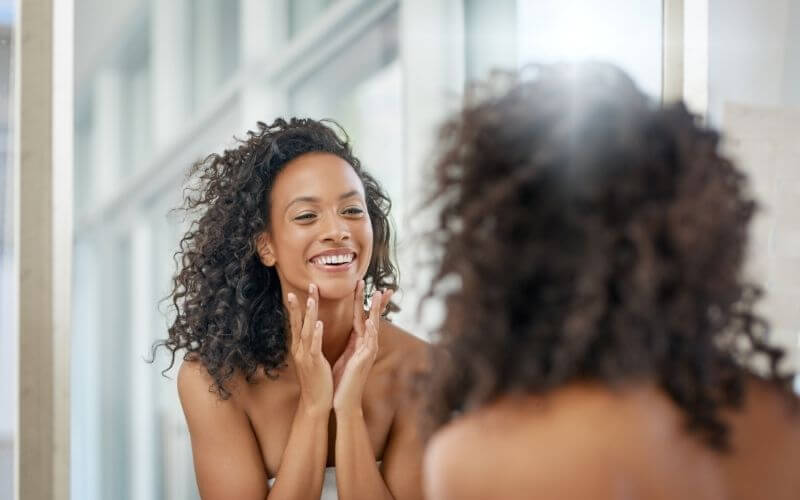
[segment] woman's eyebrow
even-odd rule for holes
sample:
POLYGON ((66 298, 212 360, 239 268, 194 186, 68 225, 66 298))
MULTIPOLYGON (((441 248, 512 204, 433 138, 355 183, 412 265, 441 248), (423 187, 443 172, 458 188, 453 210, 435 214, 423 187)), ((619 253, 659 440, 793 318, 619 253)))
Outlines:
MULTIPOLYGON (((303 202, 317 203, 321 200, 317 197, 311 196, 301 196, 293 199, 286 205, 286 210, 294 204, 296 203, 303 202)), ((355 196, 359 196, 360 192, 357 190, 352 190, 340 195, 339 199, 341 200, 355 196)))
POLYGON ((296 203, 303 202, 319 203, 319 198, 311 196, 301 196, 293 199, 286 205, 286 210, 294 204, 296 203))
POLYGON ((360 195, 360 192, 357 190, 352 190, 348 192, 343 194, 338 198, 341 200, 351 197, 360 195))

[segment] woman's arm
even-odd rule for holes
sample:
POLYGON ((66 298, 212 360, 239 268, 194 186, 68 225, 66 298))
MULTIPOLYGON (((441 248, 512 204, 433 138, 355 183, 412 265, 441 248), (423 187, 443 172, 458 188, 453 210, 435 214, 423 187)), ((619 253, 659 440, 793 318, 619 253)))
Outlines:
POLYGON ((336 419, 336 439, 335 446, 337 487, 339 498, 343 500, 367 499, 372 500, 393 499, 378 469, 363 414, 362 402, 364 387, 378 352, 378 331, 380 323, 380 315, 392 293, 384 294, 378 290, 373 296, 369 317, 366 321, 362 315, 363 307, 364 281, 359 281, 354 294, 354 327, 346 350, 334 367, 336 389, 333 402, 336 419))
POLYGON ((335 446, 337 487, 340 499, 345 500, 367 499, 371 500, 394 499, 382 477, 377 465, 363 415, 363 411, 357 410, 336 412, 336 441, 335 446))
POLYGON ((199 362, 185 361, 180 368, 177 379, 179 395, 191 438, 196 480, 201 497, 205 500, 234 498, 263 500, 267 495, 268 487, 265 469, 258 445, 245 412, 229 400, 220 400, 217 394, 209 391, 211 379, 204 367, 199 362))
POLYGON ((395 416, 380 470, 378 469, 362 412, 337 412, 336 457, 337 485, 340 497, 344 500, 357 499, 382 499, 413 500, 422 499, 421 475, 423 448, 418 432, 417 405, 404 405, 395 416))
POLYGON ((276 480, 269 495, 270 500, 307 498, 316 500, 320 498, 324 477, 325 464, 327 460, 328 430, 329 411, 323 413, 307 407, 301 402, 295 414, 289 438, 281 460, 280 468, 276 475, 276 480))
MULTIPOLYGON (((421 500, 423 496, 422 475, 422 464, 424 453, 424 446, 419 431, 421 406, 417 400, 411 400, 400 406, 394 419, 386 449, 384 453, 381 471, 387 486, 397 500, 421 500)), ((411 383, 410 379, 404 382, 406 386, 411 383)))
POLYGON ((233 400, 220 400, 217 394, 209 391, 211 379, 204 367, 199 362, 183 362, 178 375, 178 390, 191 437, 197 483, 201 497, 205 500, 227 499, 262 500, 268 496, 269 500, 310 498, 319 499, 327 454, 327 414, 308 408, 301 403, 296 412, 278 476, 270 493, 266 471, 257 441, 244 410, 236 405, 233 400))
MULTIPOLYGON (((404 364, 397 376, 397 383, 391 392, 403 400, 394 416, 381 468, 377 466, 362 410, 360 393, 353 397, 348 397, 346 388, 338 392, 339 398, 335 398, 334 406, 337 428, 335 448, 337 483, 340 498, 345 500, 366 498, 377 499, 413 500, 422 498, 421 474, 423 447, 418 431, 419 419, 419 401, 412 396, 413 376, 427 369, 427 352, 422 343, 416 348, 408 350, 403 356, 404 364)), ((364 324, 363 335, 364 351, 377 352, 378 327, 380 323, 377 302, 382 298, 378 296, 373 305, 369 320, 364 324)), ((359 351, 356 351, 348 364, 348 368, 357 368, 359 351), (354 359, 356 364, 349 364, 354 359)), ((345 379, 340 385, 347 384, 345 379)), ((358 379, 365 379, 363 374, 358 379)))

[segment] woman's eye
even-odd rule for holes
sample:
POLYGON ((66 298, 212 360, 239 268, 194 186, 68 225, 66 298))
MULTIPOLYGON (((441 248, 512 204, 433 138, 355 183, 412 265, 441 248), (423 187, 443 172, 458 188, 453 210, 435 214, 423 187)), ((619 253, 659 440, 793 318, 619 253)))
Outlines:
POLYGON ((363 209, 362 209, 358 207, 350 207, 343 210, 343 214, 350 215, 360 215, 364 213, 363 209))
POLYGON ((308 221, 314 218, 316 214, 312 213, 302 213, 294 218, 294 220, 301 221, 308 221))

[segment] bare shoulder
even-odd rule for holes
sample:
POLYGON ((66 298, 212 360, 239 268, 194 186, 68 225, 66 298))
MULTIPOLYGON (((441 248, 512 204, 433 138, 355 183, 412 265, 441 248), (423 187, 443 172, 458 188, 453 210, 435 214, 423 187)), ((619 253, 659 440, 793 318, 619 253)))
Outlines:
POLYGON ((752 378, 748 383, 742 408, 731 411, 727 416, 731 424, 733 432, 734 448, 741 448, 757 455, 761 449, 768 450, 775 456, 782 455, 788 460, 791 456, 796 462, 800 460, 800 398, 795 394, 784 392, 764 380, 752 378))
POLYGON ((426 448, 423 463, 423 486, 426 498, 438 500, 482 498, 479 494, 483 487, 475 482, 495 482, 495 478, 488 469, 493 464, 487 460, 481 467, 478 450, 484 449, 485 443, 477 430, 475 420, 469 417, 464 417, 450 423, 438 431, 429 441, 426 448))
POLYGON ((191 440, 195 470, 199 490, 202 498, 264 498, 268 491, 265 469, 257 440, 252 430, 247 415, 233 396, 223 400, 213 388, 213 379, 203 364, 196 361, 185 361, 179 369, 177 382, 179 394, 191 440))
POLYGON ((194 360, 185 360, 179 367, 177 378, 177 385, 179 396, 182 401, 187 398, 197 398, 201 392, 211 392, 213 385, 213 380, 205 367, 200 361, 194 360))
POLYGON ((452 421, 435 433, 427 445, 423 463, 423 481, 426 497, 435 500, 465 500, 491 498, 518 499, 553 498, 571 498, 575 499, 594 498, 579 495, 577 491, 569 491, 553 487, 553 478, 561 477, 567 470, 572 477, 582 477, 582 485, 587 479, 585 473, 576 466, 581 461, 573 454, 573 462, 568 466, 557 456, 565 452, 553 446, 552 442, 529 439, 517 429, 507 427, 501 431, 502 425, 511 423, 503 412, 495 409, 483 409, 452 421))
POLYGON ((800 398, 797 394, 784 392, 779 389, 769 382, 758 378, 752 377, 747 383, 745 395, 744 413, 753 415, 762 418, 770 418, 776 422, 783 422, 791 426, 800 425, 800 398))
POLYGON ((394 324, 384 319, 381 324, 381 347, 386 349, 388 361, 395 367, 404 371, 408 370, 413 372, 427 370, 429 366, 429 343, 394 324))
POLYGON ((233 377, 226 383, 226 387, 231 393, 231 397, 223 399, 215 387, 215 381, 201 361, 194 360, 186 360, 180 366, 177 377, 177 385, 179 397, 185 412, 198 406, 231 407, 239 407, 236 396, 240 391, 242 384, 238 377, 233 377))
POLYGON ((578 389, 573 392, 545 398, 533 397, 507 398, 454 420, 434 434, 427 448, 424 462, 426 491, 431 499, 480 498, 561 498, 584 499, 617 498, 618 491, 642 491, 643 485, 631 479, 633 475, 615 482, 611 478, 620 478, 633 471, 637 461, 647 460, 645 446, 636 443, 640 433, 631 424, 637 417, 627 396, 619 397, 598 391, 578 389))

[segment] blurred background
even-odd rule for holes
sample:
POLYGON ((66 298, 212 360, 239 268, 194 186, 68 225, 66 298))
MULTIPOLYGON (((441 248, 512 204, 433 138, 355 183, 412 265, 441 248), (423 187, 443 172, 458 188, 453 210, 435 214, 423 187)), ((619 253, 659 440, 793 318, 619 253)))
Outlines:
MULTIPOLYGON (((800 350, 800 221, 792 216, 800 211, 800 0, 687 0, 684 30, 664 31, 668 0, 263 0, 74 0, 75 31, 74 48, 74 247, 71 374, 71 499, 197 499, 189 440, 173 379, 160 376, 167 361, 162 353, 153 365, 145 363, 152 341, 165 336, 170 313, 158 301, 168 294, 175 266, 172 256, 186 223, 168 210, 180 204, 181 185, 189 165, 209 153, 221 151, 262 121, 291 116, 337 119, 346 129, 363 164, 384 184, 393 199, 403 294, 397 323, 424 338, 426 329, 413 314, 426 274, 412 267, 416 203, 437 123, 459 104, 466 82, 486 77, 491 68, 515 68, 527 63, 594 58, 614 62, 630 73, 655 100, 661 100, 665 82, 663 55, 668 44, 684 45, 683 90, 693 109, 726 132, 726 145, 754 176, 756 190, 768 208, 757 221, 750 270, 769 290, 765 310, 773 320, 776 338, 793 353, 790 362, 797 368, 800 350)), ((11 202, 13 180, 8 168, 10 43, 16 4, 0 0, 0 198, 0 377, 13 383, 0 385, 0 498, 12 498, 16 353, 11 202)))
POLYGON ((14 251, 13 246, 13 204, 14 182, 11 150, 13 127, 11 116, 12 44, 15 6, 13 0, 0 0, 0 381, 0 464, 0 498, 13 499, 14 442, 16 412, 17 362, 16 287, 13 268, 14 251))

